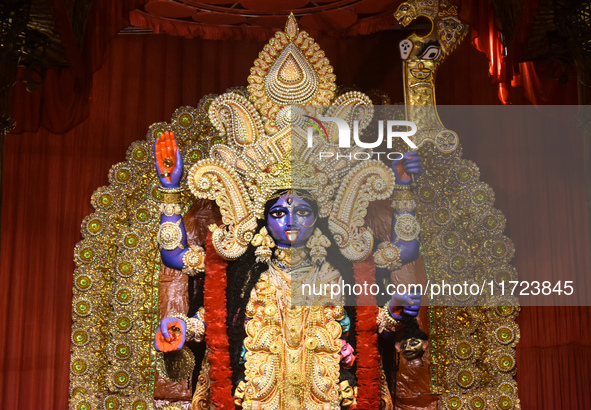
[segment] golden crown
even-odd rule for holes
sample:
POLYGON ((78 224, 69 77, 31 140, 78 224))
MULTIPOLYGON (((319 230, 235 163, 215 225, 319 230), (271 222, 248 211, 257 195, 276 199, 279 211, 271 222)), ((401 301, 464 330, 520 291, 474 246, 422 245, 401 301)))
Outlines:
POLYGON ((284 31, 277 32, 254 62, 249 78, 248 97, 232 92, 221 95, 211 103, 208 112, 211 122, 221 134, 227 136, 227 143, 212 146, 208 159, 201 160, 192 167, 189 176, 189 186, 196 197, 215 200, 221 210, 223 226, 214 229, 214 244, 219 254, 228 259, 235 259, 243 253, 252 238, 258 219, 262 218, 265 204, 277 190, 294 189, 305 190, 315 197, 318 204, 320 217, 329 217, 329 225, 344 253, 353 259, 359 259, 369 254, 373 240, 370 233, 362 228, 366 208, 369 200, 388 198, 394 186, 394 176, 391 170, 379 161, 368 160, 359 165, 345 158, 361 148, 339 148, 337 144, 339 137, 337 124, 327 125, 322 139, 316 134, 311 147, 308 143, 308 119, 323 116, 342 118, 351 125, 353 120, 358 120, 360 132, 369 125, 374 112, 370 98, 360 92, 348 92, 335 99, 335 77, 332 67, 317 43, 304 31, 299 30, 294 16, 290 14, 284 31), (331 158, 321 157, 323 151, 335 154, 331 158))

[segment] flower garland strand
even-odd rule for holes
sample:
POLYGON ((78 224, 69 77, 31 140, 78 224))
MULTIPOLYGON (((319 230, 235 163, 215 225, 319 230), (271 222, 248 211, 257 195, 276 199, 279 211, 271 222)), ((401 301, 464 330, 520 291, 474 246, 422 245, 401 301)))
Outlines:
MULTIPOLYGON (((380 355, 378 349, 378 336, 376 319, 378 312, 375 296, 369 295, 361 295, 357 297, 356 318, 357 350, 357 369, 356 373, 358 389, 357 408, 362 409, 378 409, 380 405, 380 355)), ((355 283, 375 283, 375 264, 372 257, 367 260, 359 262, 353 264, 355 283)))
POLYGON ((205 341, 210 350, 209 356, 211 388, 211 398, 215 408, 221 410, 234 410, 235 408, 232 392, 232 373, 229 352, 229 341, 226 324, 227 314, 226 296, 227 278, 227 262, 216 253, 212 243, 212 236, 210 232, 207 237, 206 246, 204 292, 205 321, 207 328, 205 335, 205 341))

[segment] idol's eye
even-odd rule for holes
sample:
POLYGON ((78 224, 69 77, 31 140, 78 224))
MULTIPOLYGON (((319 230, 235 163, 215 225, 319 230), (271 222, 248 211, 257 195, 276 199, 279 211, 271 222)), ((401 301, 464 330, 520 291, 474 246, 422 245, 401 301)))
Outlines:
POLYGON ((426 50, 420 56, 421 59, 430 60, 434 60, 438 58, 440 53, 440 48, 436 46, 430 46, 426 48, 426 50))
POLYGON ((304 217, 310 216, 312 214, 312 210, 311 210, 307 208, 300 208, 296 209, 295 213, 297 216, 304 217))
POLYGON ((411 342, 410 340, 410 345, 413 347, 417 346, 420 342, 416 340, 412 340, 411 342))
POLYGON ((278 219, 284 217, 287 213, 285 210, 281 209, 274 209, 276 210, 272 210, 269 214, 274 218, 278 219))

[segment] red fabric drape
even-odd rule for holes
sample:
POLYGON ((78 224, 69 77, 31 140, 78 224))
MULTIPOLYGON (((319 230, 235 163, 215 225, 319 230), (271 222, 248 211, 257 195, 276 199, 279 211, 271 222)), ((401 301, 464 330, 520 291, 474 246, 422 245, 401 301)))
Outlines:
MULTIPOLYGON (((105 58, 105 65, 94 75, 88 118, 61 136, 45 130, 9 134, 6 139, 4 173, 0 267, 0 359, 0 408, 62 409, 67 407, 68 387, 73 247, 80 238, 80 223, 92 210, 89 203, 93 190, 107 183, 107 172, 112 165, 123 160, 129 143, 143 138, 151 122, 168 121, 173 111, 181 105, 195 105, 204 94, 223 91, 228 87, 245 84, 252 63, 264 42, 190 40, 156 35, 136 36, 117 36, 105 58)), ((496 189, 497 205, 507 215, 508 234, 517 245, 516 265, 523 279, 532 279, 539 275, 558 275, 564 271, 589 272, 588 239, 583 229, 586 225, 581 172, 581 142, 562 137, 569 147, 557 151, 555 147, 530 141, 516 146, 516 135, 501 135, 492 140, 462 133, 459 127, 449 126, 459 132, 466 155, 480 166, 483 180, 496 189)), ((589 385, 590 352, 589 308, 550 308, 525 308, 519 319, 522 341, 518 346, 518 379, 523 410, 567 408, 584 409, 591 400, 589 385)), ((335 68, 338 83, 385 89, 395 102, 402 101, 401 69, 397 54, 398 32, 381 32, 370 36, 343 40, 317 38, 335 68)), ((496 89, 488 79, 486 59, 466 43, 442 66, 438 78, 438 103, 495 103, 496 89)), ((40 116, 27 117, 33 111, 23 86, 16 85, 14 110, 20 129, 35 129, 40 116)), ((45 85, 59 89, 57 82, 45 85)))
MULTIPOLYGON (((361 408, 379 408, 380 396, 380 371, 379 367, 381 358, 377 348, 378 343, 377 326, 376 320, 378 309, 375 296, 366 294, 357 296, 356 319, 356 336, 357 378, 359 390, 357 400, 357 405, 361 408)), ((370 285, 375 283, 375 263, 371 257, 363 261, 354 263, 353 267, 354 273, 355 283, 360 284, 365 283, 370 285)))
POLYGON ((35 131, 42 127, 54 133, 65 133, 88 117, 90 110, 90 95, 92 84, 92 74, 102 66, 107 45, 119 30, 129 25, 127 15, 129 10, 143 5, 148 0, 134 0, 123 2, 116 0, 98 0, 93 2, 93 9, 86 24, 87 29, 83 44, 79 46, 73 32, 63 0, 52 0, 56 28, 63 46, 68 68, 60 70, 48 69, 43 85, 33 94, 13 93, 12 104, 21 106, 15 112, 22 115, 17 121, 14 133, 35 131))
POLYGON ((242 4, 246 9, 242 15, 236 9, 216 12, 207 11, 199 6, 164 0, 149 0, 143 9, 139 8, 131 11, 130 18, 132 25, 151 30, 156 33, 164 33, 191 38, 197 37, 212 40, 241 39, 260 40, 264 41, 271 37, 276 29, 284 28, 287 15, 286 10, 290 10, 299 16, 299 26, 315 37, 322 33, 327 33, 338 36, 346 36, 365 35, 388 29, 397 24, 393 14, 402 0, 367 0, 352 4, 341 4, 339 8, 325 7, 328 5, 316 5, 314 13, 308 13, 309 8, 305 7, 309 2, 304 0, 280 2, 276 0, 252 0, 242 4))
POLYGON ((492 82, 498 86, 498 94, 499 100, 505 104, 509 103, 507 73, 507 62, 504 56, 503 46, 500 40, 500 35, 494 10, 494 6, 492 0, 488 1, 478 1, 462 3, 460 10, 460 18, 471 26, 471 30, 472 44, 480 51, 484 53, 489 61, 489 73, 492 78, 492 82))
POLYGON ((226 324, 228 315, 226 304, 226 296, 227 278, 226 271, 228 263, 216 253, 212 240, 211 232, 207 238, 205 249, 207 254, 205 271, 204 294, 205 321, 208 325, 208 331, 205 336, 206 343, 211 350, 208 357, 211 368, 209 374, 211 382, 211 400, 214 407, 221 410, 234 410, 234 406, 232 382, 232 372, 229 351, 229 341, 226 324))
POLYGON ((498 98, 504 104, 517 104, 522 103, 521 98, 523 94, 528 101, 535 105, 546 104, 577 104, 577 82, 572 78, 565 84, 560 83, 553 71, 554 65, 546 61, 532 62, 523 62, 525 50, 529 40, 531 26, 538 11, 539 0, 525 0, 522 11, 517 18, 513 37, 509 43, 504 46, 501 40, 501 33, 495 12, 495 8, 492 0, 484 1, 480 0, 464 1, 453 1, 460 6, 460 18, 471 26, 471 36, 474 47, 485 54, 489 62, 489 72, 492 81, 498 88, 498 98), (523 87, 523 93, 517 93, 511 87, 523 87))

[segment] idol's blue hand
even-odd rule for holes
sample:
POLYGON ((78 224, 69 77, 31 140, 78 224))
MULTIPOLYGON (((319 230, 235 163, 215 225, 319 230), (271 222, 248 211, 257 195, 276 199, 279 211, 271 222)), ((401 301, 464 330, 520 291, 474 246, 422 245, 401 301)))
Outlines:
MULTIPOLYGON (((173 317, 166 317, 161 320, 159 327, 160 331, 166 342, 171 342, 172 338, 168 330, 169 325, 176 322, 180 323, 181 329, 181 342, 177 349, 178 350, 182 349, 184 345, 185 341, 186 329, 186 324, 184 320, 173 317)), ((154 342, 154 346, 157 351, 160 351, 157 344, 157 340, 158 332, 156 332, 154 342)))
POLYGON ((411 182, 411 174, 417 177, 421 175, 423 169, 421 159, 416 150, 408 152, 404 153, 401 159, 395 159, 392 163, 392 170, 394 171, 397 185, 409 185, 411 182))
POLYGON ((389 311, 392 317, 397 320, 402 320, 402 312, 410 316, 415 317, 418 315, 421 305, 421 294, 412 294, 396 294, 392 296, 389 306, 389 311))
POLYGON ((174 133, 166 131, 156 139, 154 146, 154 150, 156 162, 156 171, 162 187, 167 188, 175 188, 179 187, 183 171, 183 164, 182 157, 174 136, 174 133))

